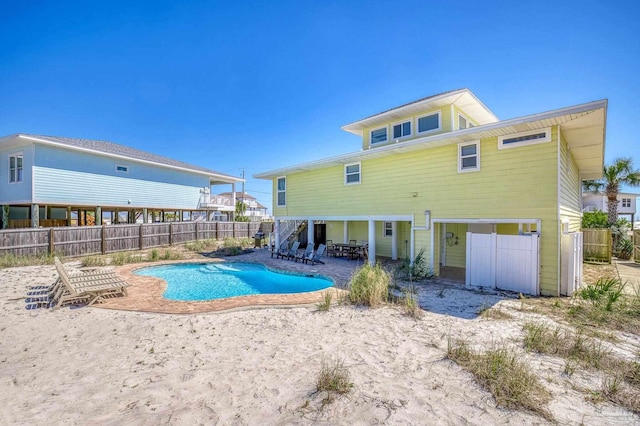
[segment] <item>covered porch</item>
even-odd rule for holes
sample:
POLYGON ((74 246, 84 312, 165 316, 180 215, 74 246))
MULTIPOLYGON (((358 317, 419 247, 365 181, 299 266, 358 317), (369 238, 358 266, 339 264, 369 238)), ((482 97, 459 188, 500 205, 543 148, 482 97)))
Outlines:
POLYGON ((334 244, 342 244, 366 247, 367 261, 371 264, 376 263, 376 256, 383 256, 395 260, 405 257, 415 258, 414 227, 414 220, 412 215, 374 215, 370 216, 288 216, 276 217, 272 243, 278 248, 282 243, 291 239, 298 239, 295 233, 297 229, 307 228, 302 230, 305 234, 301 237, 308 244, 313 244, 315 248, 320 244, 325 244, 329 241, 334 244))

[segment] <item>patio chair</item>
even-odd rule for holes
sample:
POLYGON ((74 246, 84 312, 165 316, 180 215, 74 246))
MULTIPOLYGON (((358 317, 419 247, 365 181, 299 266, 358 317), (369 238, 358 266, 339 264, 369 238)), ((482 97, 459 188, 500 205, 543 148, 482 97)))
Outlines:
POLYGON ((289 260, 296 257, 300 244, 300 242, 296 241, 295 241, 293 245, 289 251, 288 252, 287 259, 289 260))
POLYGON ((81 303, 85 302, 90 305, 106 297, 117 296, 126 296, 126 288, 128 284, 122 280, 111 270, 97 270, 86 272, 78 271, 74 273, 69 273, 65 268, 61 261, 56 257, 54 262, 59 275, 59 282, 55 284, 50 295, 50 306, 57 308, 67 304, 81 303))
POLYGON ((297 253, 294 259, 294 261, 296 261, 300 260, 304 262, 307 257, 312 255, 313 251, 313 244, 307 244, 305 251, 301 253, 297 253))
POLYGON ((332 240, 326 240, 326 247, 327 255, 330 256, 336 257, 336 246, 334 245, 332 240))
MULTIPOLYGON (((289 250, 289 244, 287 239, 286 241, 282 242, 277 252, 276 253, 276 258, 280 258, 280 257, 284 258, 288 256, 289 250)), ((272 251, 271 256, 273 258, 274 251, 273 253, 272 251)))
POLYGON ((326 247, 324 244, 320 244, 318 248, 315 253, 313 253, 309 256, 304 258, 304 263, 311 262, 312 267, 315 263, 319 263, 324 264, 324 262, 320 260, 320 257, 324 254, 326 247))

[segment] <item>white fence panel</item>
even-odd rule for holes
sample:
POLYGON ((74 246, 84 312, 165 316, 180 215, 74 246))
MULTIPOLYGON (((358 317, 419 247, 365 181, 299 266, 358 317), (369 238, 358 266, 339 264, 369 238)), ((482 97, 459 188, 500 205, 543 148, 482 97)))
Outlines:
POLYGON ((467 237, 466 256, 467 260, 466 265, 466 285, 469 286, 495 287, 495 234, 481 234, 468 232, 467 237))
POLYGON ((560 294, 570 296, 582 285, 583 273, 583 236, 582 232, 563 234, 561 238, 561 285, 560 294))
POLYGON ((496 276, 496 287, 502 289, 528 294, 538 294, 538 289, 539 262, 538 260, 538 246, 539 238, 537 234, 529 235, 497 235, 496 276))
POLYGON ((512 235, 482 234, 467 232, 467 250, 466 285, 496 288, 535 295, 539 293, 539 234, 521 235, 512 235))

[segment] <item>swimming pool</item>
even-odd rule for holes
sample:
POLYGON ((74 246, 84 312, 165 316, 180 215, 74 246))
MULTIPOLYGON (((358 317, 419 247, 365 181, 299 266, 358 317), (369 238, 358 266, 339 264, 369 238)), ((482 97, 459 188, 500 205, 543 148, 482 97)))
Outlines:
POLYGON ((167 287, 163 295, 165 299, 184 301, 203 301, 247 295, 264 294, 277 294, 310 292, 325 289, 333 286, 333 282, 329 279, 322 276, 280 273, 271 270, 260 264, 240 263, 208 263, 206 264, 178 264, 155 266, 136 270, 135 274, 160 278, 167 282, 167 287))

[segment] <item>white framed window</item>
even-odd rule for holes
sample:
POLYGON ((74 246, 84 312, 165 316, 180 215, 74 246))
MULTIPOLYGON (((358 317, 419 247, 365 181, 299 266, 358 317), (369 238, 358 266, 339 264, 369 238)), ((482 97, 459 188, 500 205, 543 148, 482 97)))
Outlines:
POLYGON ((533 131, 527 131, 499 137, 498 140, 498 149, 504 149, 535 144, 548 142, 551 141, 551 128, 542 129, 533 131))
POLYGON ((23 153, 17 153, 9 155, 9 183, 18 183, 23 181, 23 153))
POLYGON ((357 163, 345 164, 344 168, 345 176, 345 185, 360 184, 361 182, 361 172, 360 174, 361 167, 361 163, 359 162, 357 163))
POLYGON ((417 133, 420 134, 436 131, 441 128, 441 121, 440 112, 435 112, 417 118, 417 133))
POLYGON ((371 130, 370 135, 370 145, 386 142, 388 139, 387 131, 387 127, 381 127, 383 128, 379 128, 371 130))
POLYGON ((480 140, 476 141, 463 143, 458 144, 458 172, 462 172, 475 171, 480 170, 480 140))
POLYGON ((286 206, 286 177, 278 177, 277 180, 277 206, 282 207, 282 206, 286 206))
POLYGON ((128 166, 116 164, 115 166, 115 170, 118 172, 123 173, 128 173, 129 169, 128 166))
POLYGON ((622 207, 629 208, 631 207, 631 199, 629 198, 622 198, 622 207))
POLYGON ((464 115, 460 113, 458 113, 458 130, 461 130, 469 128, 475 127, 473 123, 464 115))
POLYGON ((393 237, 393 231, 392 222, 384 222, 383 235, 383 237, 393 237))
POLYGON ((412 132, 412 124, 410 120, 405 122, 396 123, 392 125, 392 135, 393 139, 399 139, 411 136, 412 132))

